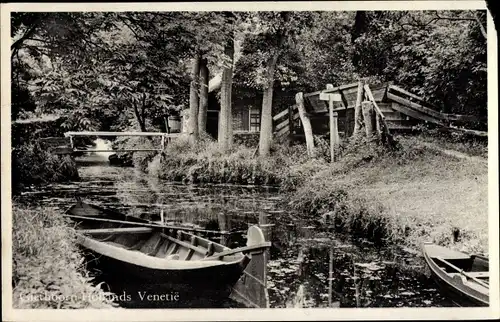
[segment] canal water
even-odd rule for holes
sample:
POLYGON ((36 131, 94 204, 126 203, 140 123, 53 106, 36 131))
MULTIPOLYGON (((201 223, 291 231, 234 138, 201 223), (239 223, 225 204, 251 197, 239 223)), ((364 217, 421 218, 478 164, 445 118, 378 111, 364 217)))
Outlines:
MULTIPOLYGON (((418 254, 395 248, 378 248, 363 240, 354 240, 315 228, 314 223, 301 220, 297 214, 289 213, 283 209, 283 196, 273 187, 238 186, 234 185, 185 185, 152 178, 132 168, 113 167, 106 165, 79 166, 80 182, 49 185, 35 191, 28 191, 23 196, 25 200, 64 209, 76 201, 77 196, 86 201, 152 220, 159 220, 161 211, 167 224, 185 225, 211 230, 232 231, 232 234, 219 241, 230 247, 244 246, 243 236, 250 225, 257 224, 265 217, 267 222, 272 246, 267 264, 267 288, 270 308, 298 307, 423 307, 452 306, 451 302, 441 295, 428 275, 423 258, 418 254), (330 279, 332 296, 329 300, 330 279)), ((229 300, 223 307, 241 307, 241 305, 229 300)))

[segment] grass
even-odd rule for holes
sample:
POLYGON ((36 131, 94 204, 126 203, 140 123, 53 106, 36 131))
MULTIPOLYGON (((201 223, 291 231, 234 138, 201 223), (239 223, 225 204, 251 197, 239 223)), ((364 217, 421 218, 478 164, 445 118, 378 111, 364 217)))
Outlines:
POLYGON ((235 144, 229 153, 223 153, 220 149, 218 143, 207 137, 203 138, 194 145, 190 144, 187 138, 181 137, 169 144, 163 154, 155 156, 144 170, 145 160, 148 156, 139 159, 135 161, 136 166, 159 178, 167 180, 180 181, 187 183, 225 183, 236 184, 277 185, 286 181, 290 185, 294 185, 294 179, 288 175, 287 169, 305 157, 305 150, 301 147, 291 148, 280 146, 279 151, 275 151, 274 157, 264 158, 256 156, 256 148, 235 144))
POLYGON ((421 145, 418 138, 399 138, 400 150, 393 152, 378 150, 373 145, 347 153, 341 161, 327 169, 318 172, 296 191, 291 193, 289 207, 303 215, 328 221, 339 231, 366 238, 375 242, 386 242, 403 244, 416 249, 426 239, 442 245, 448 245, 461 250, 487 253, 488 249, 487 164, 453 157, 421 145), (458 239, 454 240, 453 231, 458 231, 458 239))
POLYGON ((357 237, 362 237, 377 243, 397 243, 418 249, 423 241, 431 241, 465 251, 488 253, 487 163, 483 157, 487 150, 486 143, 448 136, 440 137, 435 134, 398 138, 398 149, 392 150, 374 142, 349 140, 345 141, 340 148, 340 160, 332 164, 328 162, 328 145, 319 138, 314 139, 319 150, 315 159, 308 158, 304 146, 274 145, 272 157, 266 158, 257 157, 254 148, 237 145, 227 154, 221 153, 216 142, 206 138, 193 146, 185 139, 179 139, 169 145, 164 155, 144 158, 138 160, 138 164, 153 176, 168 180, 196 183, 272 184, 279 185, 282 192, 287 194, 287 208, 301 216, 334 226, 337 231, 357 237), (453 149, 462 153, 471 150, 475 158, 465 158, 443 151, 453 149), (429 147, 426 143, 431 142, 434 148, 429 147))
POLYGON ((108 294, 103 291, 98 287, 92 285, 91 280, 85 270, 83 258, 74 242, 75 233, 73 229, 69 227, 57 210, 49 208, 30 208, 14 203, 13 210, 13 234, 12 238, 13 248, 13 308, 20 308, 108 308, 113 306, 108 294))

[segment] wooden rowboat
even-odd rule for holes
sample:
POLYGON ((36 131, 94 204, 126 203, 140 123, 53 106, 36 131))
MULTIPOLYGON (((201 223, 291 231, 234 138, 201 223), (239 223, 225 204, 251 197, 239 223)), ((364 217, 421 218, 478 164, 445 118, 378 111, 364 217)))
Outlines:
MULTIPOLYGON (((124 286, 128 296, 138 296, 141 291, 151 294, 161 288, 164 295, 166 289, 177 294, 185 301, 189 297, 198 297, 203 294, 211 299, 227 298, 254 254, 261 253, 270 247, 270 242, 266 242, 259 227, 253 226, 248 229, 247 246, 235 249, 231 249, 215 242, 178 229, 166 228, 139 218, 128 216, 100 207, 80 202, 68 209, 66 216, 76 222, 77 243, 92 256, 92 261, 103 274, 102 278, 108 285, 117 284, 124 286)), ((140 296, 143 306, 150 307, 144 300, 144 296, 140 296)), ((161 303, 149 303, 154 307, 161 303)))
POLYGON ((459 306, 489 306, 489 267, 488 258, 477 255, 470 255, 430 243, 424 243, 422 248, 425 259, 436 282, 447 295, 459 306))

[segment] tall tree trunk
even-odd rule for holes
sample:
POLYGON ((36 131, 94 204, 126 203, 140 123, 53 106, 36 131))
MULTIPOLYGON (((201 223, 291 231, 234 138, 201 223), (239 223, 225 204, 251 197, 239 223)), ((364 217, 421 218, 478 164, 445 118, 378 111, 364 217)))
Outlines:
POLYGON ((208 63, 206 58, 203 58, 200 62, 200 94, 198 118, 198 128, 199 132, 206 132, 207 119, 208 99, 208 90, 209 76, 208 63))
MULTIPOLYGON (((144 115, 144 113, 140 113, 137 103, 133 102, 134 114, 138 123, 141 132, 147 132, 145 124, 145 121, 143 117, 141 117, 141 114, 144 115)), ((142 107, 143 112, 144 111, 144 107, 142 107)))
POLYGON ((198 54, 193 58, 192 71, 192 77, 190 85, 190 98, 189 103, 190 109, 188 125, 189 124, 188 134, 189 133, 190 140, 193 144, 198 138, 198 120, 199 104, 198 89, 200 69, 200 55, 198 54))
POLYGON ((307 152, 309 157, 314 157, 315 155, 314 139, 311 125, 310 120, 306 113, 304 105, 304 100, 302 92, 296 94, 296 102, 298 109, 300 118, 304 132, 306 142, 307 152))
POLYGON ((232 121, 231 98, 233 70, 234 48, 234 43, 233 39, 229 39, 226 44, 224 52, 228 59, 227 66, 224 67, 222 75, 220 106, 219 122, 218 141, 223 152, 227 152, 231 148, 232 138, 232 121))
MULTIPOLYGON (((351 30, 351 45, 355 45, 355 40, 368 31, 368 15, 366 11, 357 11, 356 13, 355 20, 353 26, 351 30)), ((361 66, 361 62, 363 58, 363 52, 355 51, 352 56, 352 63, 358 73, 360 73, 361 66)))
MULTIPOLYGON (((263 93, 263 97, 261 115, 261 122, 259 142, 259 155, 264 157, 269 156, 272 139, 272 103, 274 83, 274 74, 279 55, 284 43, 287 38, 288 30, 284 29, 279 32, 276 37, 278 39, 276 47, 274 47, 274 52, 267 62, 266 83, 263 93)), ((290 18, 290 12, 281 12, 282 18, 284 22, 288 22, 290 18)))
POLYGON ((277 60, 277 54, 276 54, 268 60, 267 67, 267 71, 266 75, 267 81, 266 87, 264 88, 263 95, 262 107, 261 112, 261 122, 259 142, 259 155, 264 156, 269 156, 272 139, 272 101, 273 97, 274 77, 274 73, 277 60))

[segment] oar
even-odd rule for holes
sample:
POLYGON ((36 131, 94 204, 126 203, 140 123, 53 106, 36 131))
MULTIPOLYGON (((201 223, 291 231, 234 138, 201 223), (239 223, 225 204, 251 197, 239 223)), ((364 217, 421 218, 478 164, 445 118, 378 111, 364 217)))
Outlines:
POLYGON ((230 255, 241 252, 247 252, 252 250, 263 249, 267 248, 271 246, 271 242, 266 242, 258 244, 249 246, 247 246, 241 247, 220 252, 212 255, 203 259, 204 260, 211 260, 230 255))
POLYGON ((128 221, 117 220, 104 218, 94 217, 81 216, 75 215, 65 214, 62 216, 66 217, 78 219, 91 220, 103 222, 117 223, 121 224, 125 224, 138 226, 158 228, 189 231, 208 233, 225 234, 232 234, 229 232, 223 231, 207 230, 180 226, 162 225, 155 224, 149 223, 138 222, 128 221))
POLYGON ((460 268, 443 259, 442 257, 437 257, 439 260, 445 263, 452 268, 456 270, 461 274, 467 277, 468 278, 473 280, 479 284, 489 289, 489 285, 486 284, 482 281, 475 277, 468 274, 467 272, 460 268))

